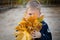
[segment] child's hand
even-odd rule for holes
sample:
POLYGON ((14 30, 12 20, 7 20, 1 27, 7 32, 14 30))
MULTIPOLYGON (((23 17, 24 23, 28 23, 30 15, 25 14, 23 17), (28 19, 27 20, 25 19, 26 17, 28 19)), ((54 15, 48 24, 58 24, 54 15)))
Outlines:
POLYGON ((40 38, 41 37, 41 33, 36 31, 33 31, 31 34, 33 39, 38 38, 40 38))

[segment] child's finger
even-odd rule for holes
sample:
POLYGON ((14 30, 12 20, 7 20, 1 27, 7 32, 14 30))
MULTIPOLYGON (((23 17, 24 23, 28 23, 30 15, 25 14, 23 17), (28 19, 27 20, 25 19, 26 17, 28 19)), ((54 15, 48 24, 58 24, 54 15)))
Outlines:
POLYGON ((34 39, 37 38, 35 35, 31 37, 34 39))
POLYGON ((30 35, 34 36, 36 34, 33 33, 30 35))

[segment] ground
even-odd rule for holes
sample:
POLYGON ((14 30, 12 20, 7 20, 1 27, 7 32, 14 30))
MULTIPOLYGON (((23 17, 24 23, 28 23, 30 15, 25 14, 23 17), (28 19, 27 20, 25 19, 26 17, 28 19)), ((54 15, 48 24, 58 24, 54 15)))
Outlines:
MULTIPOLYGON (((0 13, 0 40, 15 40, 15 38, 14 34, 15 30, 14 31, 15 25, 16 27, 21 20, 23 16, 25 9, 26 8, 18 8, 20 7, 16 8, 10 9, 4 12, 0 13)), ((41 13, 45 15, 44 19, 48 25, 50 30, 51 31, 53 40, 60 40, 60 7, 41 7, 41 13)))

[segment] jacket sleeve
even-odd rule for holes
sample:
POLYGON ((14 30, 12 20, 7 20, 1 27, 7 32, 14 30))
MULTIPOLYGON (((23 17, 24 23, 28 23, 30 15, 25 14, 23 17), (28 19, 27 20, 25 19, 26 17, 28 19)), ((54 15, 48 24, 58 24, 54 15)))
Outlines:
POLYGON ((40 32, 42 36, 40 36, 42 37, 38 39, 41 40, 52 40, 52 36, 47 24, 44 22, 42 22, 43 25, 41 31, 40 32))

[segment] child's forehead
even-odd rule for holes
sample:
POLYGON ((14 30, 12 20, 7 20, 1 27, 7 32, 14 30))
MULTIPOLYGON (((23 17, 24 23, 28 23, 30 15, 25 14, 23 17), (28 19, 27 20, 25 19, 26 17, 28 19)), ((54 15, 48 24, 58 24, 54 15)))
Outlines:
POLYGON ((34 8, 28 8, 28 11, 40 11, 38 9, 34 8))

